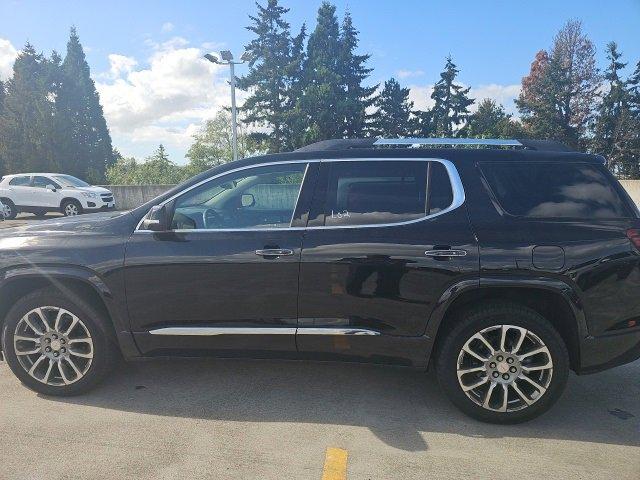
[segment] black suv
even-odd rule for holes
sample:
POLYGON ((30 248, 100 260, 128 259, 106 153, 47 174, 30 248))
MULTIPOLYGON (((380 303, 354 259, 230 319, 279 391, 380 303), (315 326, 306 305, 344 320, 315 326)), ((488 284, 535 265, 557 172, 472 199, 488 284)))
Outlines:
POLYGON ((243 159, 211 169, 131 212, 98 214, 3 230, 0 234, 0 316, 3 352, 9 367, 26 386, 48 395, 76 395, 98 384, 118 358, 215 355, 377 362, 423 368, 434 365, 443 390, 462 411, 480 420, 510 424, 527 420, 547 410, 562 394, 569 372, 590 373, 632 361, 640 356, 640 222, 638 209, 598 156, 576 153, 552 142, 495 140, 433 139, 365 140, 324 141, 294 152, 243 159))

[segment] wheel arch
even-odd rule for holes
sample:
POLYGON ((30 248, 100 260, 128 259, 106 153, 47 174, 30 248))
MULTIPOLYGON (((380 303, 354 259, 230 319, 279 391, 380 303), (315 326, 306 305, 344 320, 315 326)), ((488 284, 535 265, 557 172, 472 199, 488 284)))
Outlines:
POLYGON ((34 267, 21 268, 4 272, 4 276, 0 281, 0 334, 8 312, 16 301, 32 292, 48 287, 53 287, 67 297, 78 302, 88 303, 108 319, 114 339, 126 357, 140 356, 138 350, 127 327, 123 322, 112 304, 112 294, 104 282, 94 273, 82 267, 34 267))
POLYGON ((432 349, 429 353, 429 360, 433 357, 446 333, 455 325, 457 319, 461 313, 481 303, 503 302, 525 306, 539 313, 550 321, 562 337, 569 351, 571 370, 580 371, 580 351, 581 339, 587 337, 586 322, 579 298, 567 283, 556 280, 534 280, 526 279, 482 279, 474 285, 467 284, 447 290, 436 307, 427 326, 426 334, 433 339, 432 349))
POLYGON ((74 197, 67 197, 69 196, 62 198, 60 202, 59 208, 62 209, 64 204, 67 202, 74 202, 78 204, 82 207, 82 202, 78 199, 74 197))

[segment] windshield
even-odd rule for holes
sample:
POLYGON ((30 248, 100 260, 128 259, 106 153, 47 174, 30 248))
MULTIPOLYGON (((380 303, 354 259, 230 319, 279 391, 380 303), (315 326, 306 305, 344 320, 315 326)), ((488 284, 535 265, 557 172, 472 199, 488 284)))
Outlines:
POLYGON ((59 175, 52 177, 58 182, 65 186, 80 187, 87 187, 91 185, 84 181, 75 177, 68 175, 59 175))

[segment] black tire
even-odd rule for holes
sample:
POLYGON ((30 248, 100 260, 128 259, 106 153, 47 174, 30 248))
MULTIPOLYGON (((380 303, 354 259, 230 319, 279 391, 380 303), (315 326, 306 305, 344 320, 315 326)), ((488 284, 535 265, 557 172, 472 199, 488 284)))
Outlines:
POLYGON ((83 208, 79 201, 73 199, 69 199, 63 201, 61 205, 61 212, 66 216, 70 216, 79 215, 83 213, 83 208), (69 207, 74 207, 76 213, 71 213, 74 209, 69 207))
POLYGON ((18 210, 16 206, 11 200, 7 199, 2 199, 2 203, 3 203, 5 207, 4 212, 2 212, 5 217, 5 219, 10 220, 15 219, 18 213, 18 210))
MULTIPOLYGON (((517 304, 501 303, 494 303, 484 305, 462 313, 454 321, 453 327, 447 332, 438 347, 436 355, 436 367, 439 384, 451 401, 467 415, 484 422, 502 424, 513 424, 528 421, 547 411, 560 397, 566 385, 569 371, 569 358, 566 346, 562 338, 548 320, 532 309, 517 304), (479 399, 473 400, 465 393, 458 379, 457 371, 459 356, 467 341, 478 332, 489 329, 485 335, 492 335, 491 326, 510 325, 526 329, 541 340, 548 349, 553 365, 545 392, 540 395, 535 393, 527 398, 535 400, 528 406, 511 384, 505 387, 493 379, 486 370, 464 375, 477 375, 478 381, 482 381, 486 375, 486 384, 471 391, 470 395, 478 395, 479 399), (493 411, 475 402, 486 398, 487 391, 493 383, 507 392, 507 401, 515 402, 514 411, 493 411), (522 409, 516 410, 519 401, 522 409)), ((519 379, 514 382, 521 392, 523 383, 527 386, 519 372, 513 375, 519 379)), ((464 376, 463 380, 466 386, 475 384, 475 379, 464 376)), ((513 348, 513 338, 509 337, 510 347, 504 349, 511 355, 513 348)), ((509 335, 519 339, 519 330, 509 330, 509 335)), ((498 400, 504 399, 503 392, 499 392, 498 400)), ((498 367, 508 365, 500 361, 498 367)), ((488 368, 490 363, 485 361, 484 366, 488 368)), ((479 360, 475 360, 477 365, 483 365, 479 360)), ((484 357, 489 355, 488 348, 485 353, 484 357)), ((550 375, 548 371, 540 375, 550 375)), ((496 335, 502 330, 496 330, 496 335)), ((491 344, 496 341, 495 336, 491 344)), ((529 337, 524 341, 529 342, 529 337)))
POLYGON ((54 396, 70 396, 82 394, 90 390, 103 380, 112 369, 120 356, 109 320, 92 306, 78 298, 69 299, 57 289, 48 287, 34 292, 22 298, 15 303, 6 316, 2 332, 2 346, 7 364, 22 383, 29 388, 39 393, 54 396), (73 383, 66 385, 51 385, 38 380, 32 377, 19 361, 14 347, 14 336, 18 325, 23 316, 32 310, 44 306, 56 307, 65 309, 78 317, 89 332, 93 345, 93 357, 89 366, 83 376, 73 383))

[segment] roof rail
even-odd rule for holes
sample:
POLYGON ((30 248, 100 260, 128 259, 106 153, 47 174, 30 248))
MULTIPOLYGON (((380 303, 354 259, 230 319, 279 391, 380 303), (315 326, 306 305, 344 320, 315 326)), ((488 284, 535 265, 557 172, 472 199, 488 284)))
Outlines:
POLYGON ((573 152, 574 150, 559 142, 551 140, 509 139, 460 138, 442 138, 399 138, 389 139, 385 138, 343 139, 324 140, 299 148, 295 152, 327 151, 346 150, 356 148, 397 147, 417 147, 422 146, 445 147, 469 146, 524 149, 542 151, 573 152))
POLYGON ((517 140, 495 139, 473 138, 406 138, 390 139, 380 138, 374 142, 374 145, 442 145, 449 146, 464 145, 497 146, 501 146, 522 147, 523 145, 517 140))

